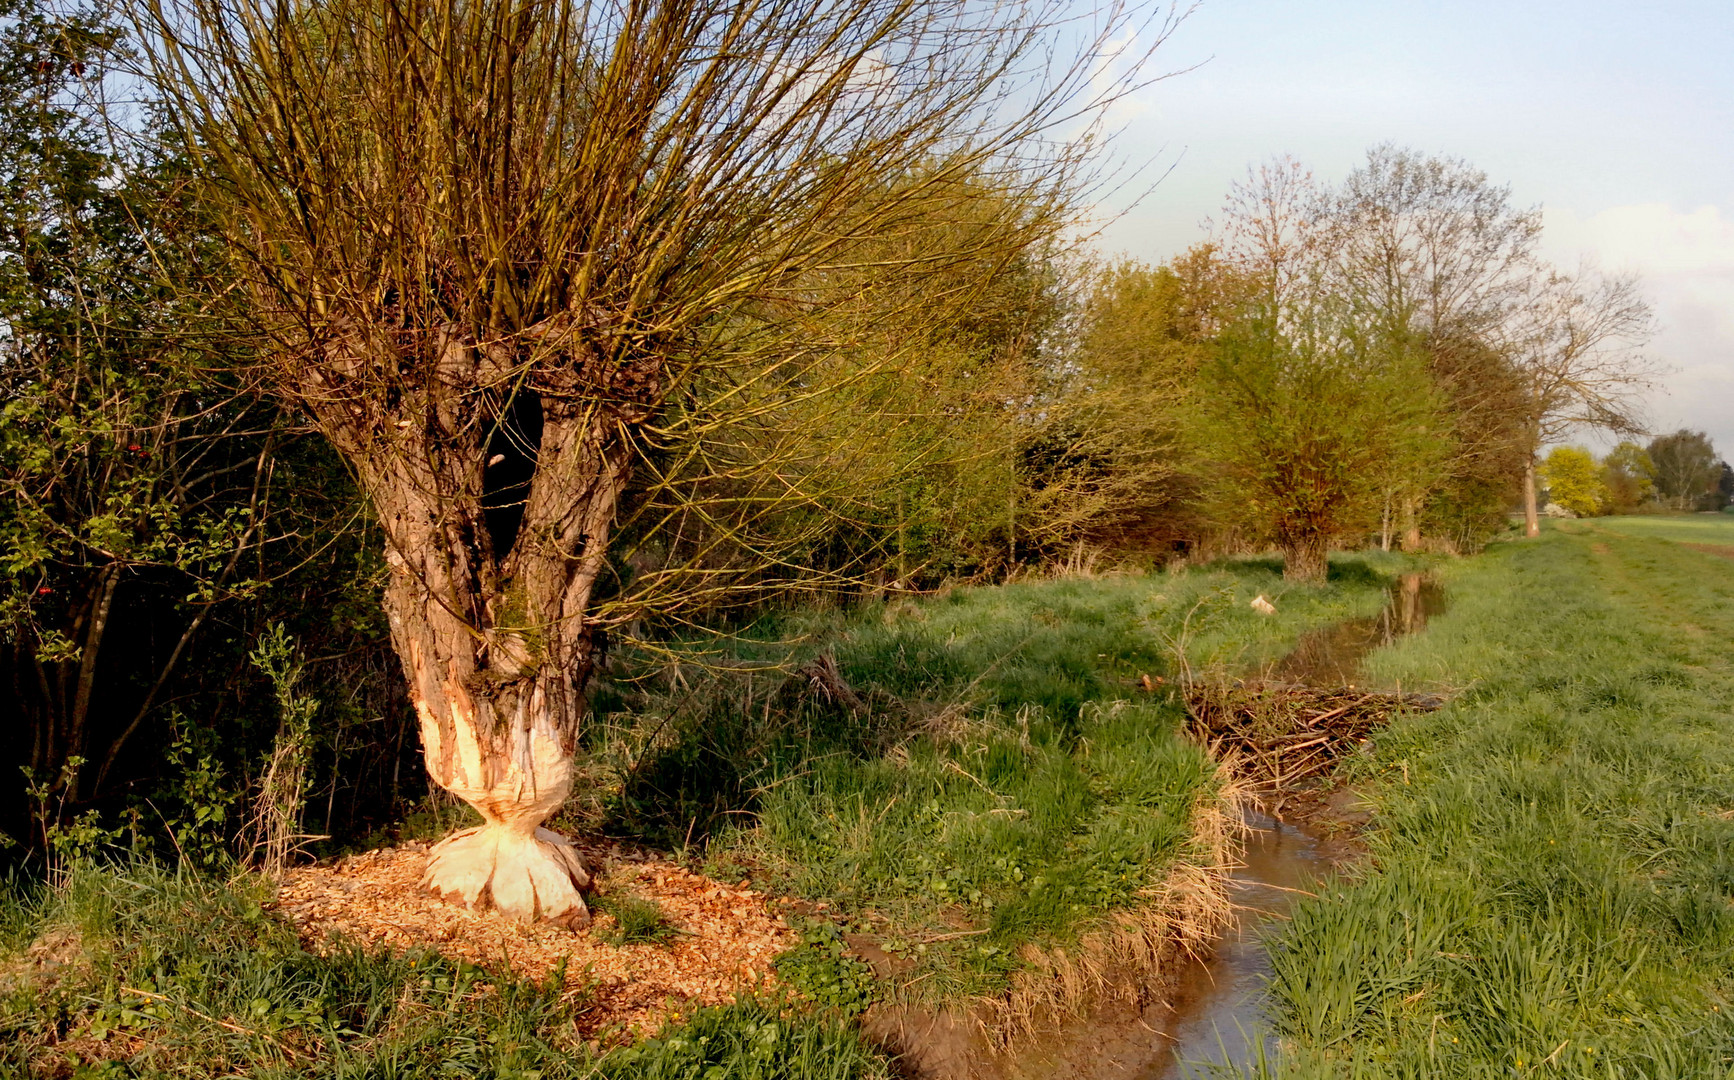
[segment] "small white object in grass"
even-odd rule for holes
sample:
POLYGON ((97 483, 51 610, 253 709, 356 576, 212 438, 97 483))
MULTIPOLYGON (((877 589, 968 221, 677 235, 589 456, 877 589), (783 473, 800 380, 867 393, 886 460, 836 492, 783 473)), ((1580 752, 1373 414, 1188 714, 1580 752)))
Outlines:
POLYGON ((1256 611, 1265 615, 1271 615, 1275 613, 1276 609, 1274 605, 1262 594, 1261 594, 1251 601, 1250 606, 1256 611))

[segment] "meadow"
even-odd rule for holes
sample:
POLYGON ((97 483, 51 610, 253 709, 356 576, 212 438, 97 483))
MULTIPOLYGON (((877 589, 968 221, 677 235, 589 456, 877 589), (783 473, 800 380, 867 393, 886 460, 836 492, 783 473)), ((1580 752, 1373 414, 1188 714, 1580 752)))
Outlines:
POLYGON ((1246 560, 1173 573, 1045 580, 781 616, 706 647, 707 667, 642 664, 599 693, 588 758, 595 791, 568 823, 676 848, 718 876, 751 874, 759 887, 805 901, 814 916, 778 971, 806 1004, 751 999, 687 1016, 650 1041, 612 1050, 585 1044, 572 1027, 574 992, 422 953, 305 950, 289 926, 260 910, 268 883, 168 869, 112 852, 78 867, 62 889, 16 886, 0 907, 0 1069, 60 1076, 567 1077, 847 1078, 887 1075, 888 1059, 863 1040, 850 1018, 873 1000, 944 1002, 1006 994, 1030 947, 1065 949, 1115 915, 1149 906, 1167 877, 1220 856, 1198 834, 1220 799, 1222 779, 1205 753, 1178 734, 1184 717, 1166 690, 1181 652, 1193 668, 1244 669, 1284 653, 1307 628, 1378 610, 1389 577, 1413 564, 1397 555, 1340 558, 1326 587, 1288 585, 1270 560, 1246 560), (843 931, 867 931, 900 963, 896 980, 880 979, 840 946, 843 931), (837 676, 827 688, 805 676, 823 656, 837 676), (1277 605, 1270 617, 1248 606, 1261 593, 1277 605))
MULTIPOLYGON (((1326 587, 1294 586, 1270 560, 1239 560, 1189 572, 1035 581, 878 606, 864 616, 811 615, 778 623, 783 637, 821 643, 857 703, 807 699, 799 725, 724 692, 669 736, 658 708, 625 716, 627 730, 662 732, 649 761, 637 757, 619 800, 641 815, 653 806, 671 840, 704 816, 723 824, 708 846, 707 868, 720 877, 746 875, 775 892, 823 905, 838 924, 872 938, 898 961, 897 981, 849 991, 857 1004, 870 994, 932 1004, 1002 996, 1026 963, 1026 948, 1068 950, 1117 912, 1149 906, 1169 876, 1221 863, 1221 778, 1207 754, 1180 733, 1185 713, 1169 692, 1182 653, 1192 670, 1249 670, 1286 652, 1305 629, 1378 610, 1391 575, 1414 564, 1398 555, 1341 557, 1326 587), (1260 615, 1249 606, 1257 594, 1275 601, 1275 615, 1260 615)), ((737 659, 765 646, 749 637, 731 650, 737 659)))
MULTIPOLYGON (((1171 573, 1046 580, 782 615, 705 646, 706 666, 641 663, 600 694, 588 754, 595 793, 570 819, 584 827, 662 843, 718 877, 745 876, 804 905, 806 937, 778 969, 799 997, 752 998, 687 1014, 650 1040, 612 1049, 584 1042, 570 1021, 585 992, 420 952, 310 951, 260 905, 268 885, 109 856, 80 865, 60 889, 14 883, 0 907, 0 1072, 61 1077, 680 1077, 835 1080, 892 1076, 894 1064, 853 1019, 874 1001, 940 1004, 1007 995, 1033 955, 1072 948, 1119 912, 1145 915, 1162 882, 1214 853, 1200 847, 1225 779, 1180 730, 1184 718, 1166 687, 1182 661, 1196 671, 1248 671, 1285 652, 1307 628, 1375 612, 1410 559, 1376 554, 1338 558, 1326 587, 1288 586, 1268 561, 1242 560, 1171 573), (876 973, 844 946, 867 937, 896 960, 894 976, 876 973), (1248 606, 1261 593, 1277 605, 1271 617, 1248 606)), ((1694 548, 1734 532, 1719 519, 1665 518, 1558 522, 1539 541, 1498 543, 1482 556, 1431 565, 1451 595, 1450 609, 1366 661, 1372 680, 1448 692, 1445 709, 1400 717, 1339 771, 1375 810, 1364 867, 1301 902, 1270 942, 1280 1053, 1249 1071, 1267 1077, 1734 1076, 1734 720, 1734 561, 1694 548)))
POLYGON ((1705 1077, 1734 1075, 1731 961, 1734 957, 1734 737, 1734 562, 1659 537, 1706 543, 1733 533, 1723 519, 1613 519, 1558 524, 1536 542, 1503 544, 1442 569, 1454 605, 1426 631, 1372 657, 1375 676, 1454 691, 1449 708, 1397 720, 1349 770, 1375 809, 1371 871, 1300 905, 1273 944, 1273 993, 1287 1052, 1259 1073, 1292 1077, 1705 1077))
POLYGON ((1617 516, 1594 519, 1588 524, 1625 536, 1642 536, 1684 543, 1694 543, 1734 549, 1734 514, 1695 513, 1689 514, 1646 516, 1617 516))

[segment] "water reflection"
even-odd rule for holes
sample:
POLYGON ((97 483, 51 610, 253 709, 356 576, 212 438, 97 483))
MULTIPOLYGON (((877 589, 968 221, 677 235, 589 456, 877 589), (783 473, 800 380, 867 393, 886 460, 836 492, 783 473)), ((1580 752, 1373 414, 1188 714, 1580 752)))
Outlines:
POLYGON ((1444 590, 1429 574, 1413 573, 1403 575, 1391 586, 1388 604, 1376 616, 1350 620, 1309 631, 1301 637, 1294 650, 1273 666, 1268 675, 1275 680, 1321 686, 1356 684, 1361 679, 1360 664, 1363 656, 1401 636, 1424 628, 1429 617, 1443 612, 1447 603, 1444 590))
MULTIPOLYGON (((1192 966, 1183 979, 1167 1035, 1173 1042, 1173 1055, 1167 1062, 1141 1075, 1147 1080, 1212 1076, 1208 1068, 1184 1062, 1249 1064, 1257 1059, 1257 1044, 1274 1051, 1266 1009, 1265 983, 1272 970, 1262 940, 1272 918, 1279 918, 1333 866, 1313 836, 1263 815, 1254 815, 1242 866, 1231 876, 1241 912, 1209 960, 1192 966)), ((1294 650, 1270 669, 1270 678, 1325 687, 1352 684, 1362 679, 1361 661, 1367 654, 1401 636, 1424 628, 1429 617, 1446 610, 1445 590, 1428 574, 1404 574, 1391 586, 1387 605, 1377 616, 1347 621, 1305 633, 1294 650)))

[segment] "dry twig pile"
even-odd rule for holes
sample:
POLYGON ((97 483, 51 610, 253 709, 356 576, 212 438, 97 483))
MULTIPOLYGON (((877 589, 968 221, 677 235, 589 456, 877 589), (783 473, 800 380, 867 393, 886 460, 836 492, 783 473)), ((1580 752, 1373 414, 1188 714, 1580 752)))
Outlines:
POLYGON ((1440 695, 1364 690, 1351 687, 1322 688, 1284 682, 1236 680, 1229 682, 1190 682, 1184 692, 1190 716, 1189 728, 1219 760, 1228 755, 1240 761, 1245 776, 1256 787, 1274 791, 1288 789, 1328 771, 1400 711, 1432 711, 1445 703, 1440 695))

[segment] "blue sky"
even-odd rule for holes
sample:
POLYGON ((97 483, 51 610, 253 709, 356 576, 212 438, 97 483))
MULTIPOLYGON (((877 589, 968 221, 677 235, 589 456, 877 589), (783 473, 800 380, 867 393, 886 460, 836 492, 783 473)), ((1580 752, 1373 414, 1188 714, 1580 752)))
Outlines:
POLYGON ((1547 254, 1569 268, 1587 256, 1605 269, 1637 271, 1659 317, 1652 351, 1673 369, 1647 404, 1656 429, 1707 429, 1724 455, 1734 456, 1734 99, 1734 3, 1483 2, 1413 3, 1403 0, 1207 0, 1181 24, 1153 61, 1164 72, 1197 67, 1152 86, 1116 109, 1117 157, 1133 163, 1156 159, 1126 190, 1149 190, 1131 211, 1110 201, 1100 247, 1158 262, 1204 237, 1201 222, 1216 213, 1230 183, 1271 155, 1292 154, 1329 182, 1342 177, 1379 141, 1467 159, 1511 190, 1516 203, 1544 208, 1547 254))

